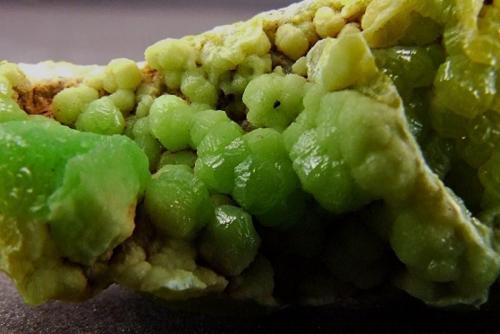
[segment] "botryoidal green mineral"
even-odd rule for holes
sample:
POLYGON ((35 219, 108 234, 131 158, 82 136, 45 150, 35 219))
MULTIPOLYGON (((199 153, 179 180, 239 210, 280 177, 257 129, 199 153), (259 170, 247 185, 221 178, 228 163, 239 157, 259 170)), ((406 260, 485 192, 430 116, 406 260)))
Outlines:
POLYGON ((500 98, 498 93, 500 54, 500 4, 477 1, 312 0, 280 13, 258 15, 250 20, 199 35, 161 41, 146 49, 144 67, 124 58, 112 60, 103 70, 86 74, 79 83, 59 91, 51 100, 49 117, 29 115, 24 111, 21 96, 31 83, 13 63, 0 63, 0 269, 13 280, 26 303, 39 304, 52 300, 79 301, 90 297, 114 283, 173 302, 245 300, 269 306, 292 303, 316 305, 335 302, 342 296, 401 290, 433 306, 484 305, 500 273, 500 251, 497 220, 500 212, 500 98))
POLYGON ((77 298, 85 296, 89 288, 84 267, 89 267, 104 258, 117 246, 132 235, 135 225, 134 221, 137 202, 142 196, 150 176, 146 155, 129 139, 122 136, 105 136, 77 131, 63 126, 54 121, 42 117, 29 120, 0 123, 0 139, 2 146, 0 153, 1 208, 0 224, 2 235, 0 266, 15 279, 19 290, 24 294, 28 302, 38 303, 49 298, 77 298))

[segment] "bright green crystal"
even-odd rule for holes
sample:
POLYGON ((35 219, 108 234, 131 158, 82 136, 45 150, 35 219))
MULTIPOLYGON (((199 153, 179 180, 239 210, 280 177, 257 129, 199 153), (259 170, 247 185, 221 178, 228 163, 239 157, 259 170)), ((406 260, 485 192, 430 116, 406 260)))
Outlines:
POLYGON ((250 20, 181 39, 164 39, 145 50, 145 64, 123 58, 113 60, 105 67, 84 67, 76 80, 48 82, 29 66, 0 62, 0 269, 11 277, 27 302, 35 304, 54 299, 83 300, 114 282, 170 301, 186 301, 189 308, 214 300, 243 299, 266 305, 301 303, 317 305, 348 298, 384 295, 388 287, 398 288, 428 304, 439 306, 480 305, 488 300, 490 287, 498 281, 500 266, 498 214, 500 206, 500 1, 466 0, 310 0, 286 10, 262 14, 250 20))
POLYGON ((91 265, 131 235, 134 229, 135 206, 142 195, 149 178, 147 158, 132 142, 123 136, 103 136, 75 131, 50 120, 37 118, 32 120, 7 122, 0 125, 0 141, 2 145, 0 152, 0 222, 0 256, 0 268, 13 277, 28 302, 37 303, 54 298, 73 299, 87 294, 83 266, 91 265), (42 294, 37 290, 36 284, 54 284, 42 294))

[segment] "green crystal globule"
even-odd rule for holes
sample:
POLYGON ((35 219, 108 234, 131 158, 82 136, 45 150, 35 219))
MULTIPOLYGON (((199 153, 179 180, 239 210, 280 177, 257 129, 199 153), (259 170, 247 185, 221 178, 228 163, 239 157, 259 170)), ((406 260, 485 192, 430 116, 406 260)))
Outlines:
MULTIPOLYGON (((0 238, 3 244, 11 245, 13 250, 19 240, 30 244, 29 235, 23 235, 23 229, 34 223, 47 226, 60 254, 74 262, 88 265, 131 235, 134 229, 135 207, 144 190, 149 178, 148 165, 145 155, 133 142, 122 136, 103 136, 75 131, 48 119, 37 118, 32 120, 7 122, 0 125, 0 141, 2 145, 0 152, 0 209, 2 213, 0 220, 0 226, 3 232, 0 238), (17 236, 20 240, 7 238, 10 232, 17 236), (16 224, 8 223, 15 218, 16 224)), ((7 247, 1 250, 6 251, 0 259, 7 258, 11 248, 7 247)), ((31 254, 32 258, 41 254, 31 254)))

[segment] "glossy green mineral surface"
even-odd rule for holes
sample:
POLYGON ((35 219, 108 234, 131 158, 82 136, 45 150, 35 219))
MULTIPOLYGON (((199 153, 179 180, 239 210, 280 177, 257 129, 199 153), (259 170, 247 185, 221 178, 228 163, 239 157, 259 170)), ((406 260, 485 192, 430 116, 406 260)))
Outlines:
POLYGON ((14 64, 0 62, 0 269, 13 279, 26 302, 36 304, 54 299, 83 300, 114 282, 173 302, 202 298, 250 300, 267 305, 294 303, 323 304, 347 297, 403 291, 433 306, 469 305, 478 306, 488 301, 488 293, 500 274, 498 226, 500 199, 500 75, 500 4, 471 0, 379 0, 357 1, 312 0, 280 12, 259 15, 250 20, 199 35, 161 41, 146 49, 144 69, 127 59, 114 59, 102 71, 86 75, 77 86, 59 91, 51 101, 49 113, 55 120, 23 112, 23 96, 32 84, 14 64))

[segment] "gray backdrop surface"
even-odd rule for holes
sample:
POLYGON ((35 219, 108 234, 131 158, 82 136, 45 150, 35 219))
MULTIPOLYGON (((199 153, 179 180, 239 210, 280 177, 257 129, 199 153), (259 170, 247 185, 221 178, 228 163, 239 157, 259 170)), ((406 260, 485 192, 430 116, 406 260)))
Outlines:
POLYGON ((252 1, 235 0, 231 1, 225 0, 197 1, 193 0, 147 1, 8 1, 2 0, 0 4, 0 59, 6 59, 15 62, 27 62, 32 63, 47 59, 58 60, 65 60, 80 64, 107 63, 111 58, 126 57, 142 61, 145 48, 155 42, 167 37, 178 37, 188 34, 195 34, 209 29, 214 26, 246 19, 261 11, 281 7, 294 2, 290 0, 252 1))

